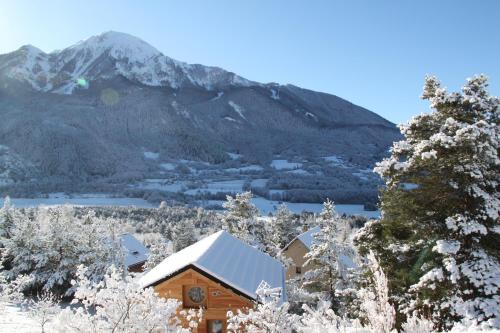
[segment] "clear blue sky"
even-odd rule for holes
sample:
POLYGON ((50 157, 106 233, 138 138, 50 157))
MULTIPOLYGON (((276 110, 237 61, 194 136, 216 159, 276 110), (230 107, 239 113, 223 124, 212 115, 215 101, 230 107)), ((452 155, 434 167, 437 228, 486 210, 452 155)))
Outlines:
POLYGON ((475 73, 484 73, 490 76, 492 94, 500 95, 500 0, 462 1, 457 0, 329 1, 258 0, 196 1, 144 1, 120 0, 50 1, 0 0, 0 53, 6 53, 26 44, 32 44, 46 51, 63 48, 92 35, 111 30, 130 33, 148 42, 168 56, 187 62, 219 66, 237 73, 249 79, 264 82, 290 83, 303 87, 335 94, 376 112, 394 122, 402 122, 415 115, 428 110, 427 104, 419 100, 425 73, 436 74, 449 89, 458 89, 466 78, 475 73))

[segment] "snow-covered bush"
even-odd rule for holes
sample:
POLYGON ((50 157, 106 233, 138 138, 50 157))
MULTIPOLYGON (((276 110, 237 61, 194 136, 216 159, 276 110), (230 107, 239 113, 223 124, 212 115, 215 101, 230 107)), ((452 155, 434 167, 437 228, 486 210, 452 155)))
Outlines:
POLYGON ((28 301, 27 307, 28 311, 28 316, 33 319, 37 322, 40 328, 42 333, 46 332, 45 328, 48 323, 52 320, 54 316, 60 312, 60 308, 58 304, 58 298, 49 292, 44 292, 33 299, 28 301))
POLYGON ((365 319, 374 332, 379 333, 389 333, 393 331, 396 319, 396 311, 389 301, 389 296, 388 281, 372 251, 368 256, 368 266, 372 279, 372 284, 367 288, 359 290, 359 295, 361 299, 361 309, 365 319))
POLYGON ((256 305, 254 309, 248 309, 248 311, 243 311, 239 310, 235 313, 229 311, 227 314, 227 328, 229 332, 236 333, 244 332, 253 333, 259 333, 263 332, 272 333, 292 333, 295 325, 298 319, 297 315, 289 313, 289 304, 286 302, 281 303, 281 288, 270 289, 264 282, 261 287, 256 291, 260 301, 256 305))
POLYGON ((86 266, 89 277, 95 281, 100 281, 107 268, 111 265, 121 265, 123 261, 123 252, 119 240, 120 227, 115 220, 96 218, 92 212, 76 218, 74 208, 67 206, 50 208, 39 207, 31 214, 15 214, 12 223, 9 236, 2 239, 3 246, 2 257, 5 268, 3 272, 8 281, 13 281, 20 276, 25 275, 29 278, 29 283, 25 284, 29 291, 37 291, 41 288, 59 294, 71 295, 74 291, 69 282, 75 277, 77 267, 82 264, 86 266))

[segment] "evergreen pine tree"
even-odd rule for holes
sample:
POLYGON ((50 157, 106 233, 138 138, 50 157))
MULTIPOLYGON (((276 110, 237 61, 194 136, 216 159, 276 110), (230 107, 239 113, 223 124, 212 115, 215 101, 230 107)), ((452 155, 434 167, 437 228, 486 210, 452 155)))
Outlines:
POLYGON ((222 205, 227 211, 223 219, 223 228, 240 239, 251 245, 257 245, 262 244, 265 236, 265 231, 262 223, 258 222, 256 218, 258 215, 258 210, 255 205, 251 202, 252 194, 250 191, 238 194, 235 197, 227 196, 227 201, 222 205))
POLYGON ((287 245, 287 244, 291 239, 294 233, 293 228, 293 216, 286 204, 282 203, 278 208, 275 216, 273 220, 273 225, 271 232, 271 238, 274 245, 280 249, 287 245))
POLYGON ((310 251, 304 256, 307 260, 305 264, 313 268, 305 273, 303 286, 308 290, 317 294, 324 300, 330 302, 333 308, 339 310, 338 300, 336 296, 338 289, 342 287, 342 264, 339 257, 346 252, 347 245, 343 243, 343 238, 338 236, 344 234, 340 231, 344 228, 346 221, 340 217, 336 211, 332 201, 328 200, 324 203, 323 209, 319 216, 321 230, 317 233, 313 235, 313 241, 310 251))
POLYGON ((196 238, 194 222, 190 219, 182 219, 176 226, 174 230, 174 249, 176 252, 181 250, 186 247, 195 243, 197 239, 196 238))
POLYGON ((440 330, 449 328, 458 320, 489 327, 500 327, 500 285, 498 281, 500 274, 500 232, 499 219, 500 197, 498 190, 500 185, 499 135, 499 99, 488 94, 486 77, 478 76, 468 80, 461 93, 448 93, 434 77, 427 77, 422 98, 430 101, 433 112, 416 116, 408 124, 400 126, 404 139, 393 144, 391 156, 378 164, 375 170, 384 178, 387 187, 381 194, 382 220, 378 223, 369 223, 358 238, 364 249, 371 248, 377 251, 383 268, 388 274, 393 291, 402 303, 407 292, 412 296, 407 311, 417 310, 422 316, 431 317, 440 330))

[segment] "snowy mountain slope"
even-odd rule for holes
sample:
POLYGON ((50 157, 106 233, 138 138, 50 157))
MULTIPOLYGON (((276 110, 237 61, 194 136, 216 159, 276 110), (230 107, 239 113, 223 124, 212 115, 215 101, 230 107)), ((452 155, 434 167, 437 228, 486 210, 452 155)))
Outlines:
POLYGON ((252 82, 219 68, 188 64, 180 62, 166 56, 145 42, 131 35, 110 31, 78 43, 61 51, 55 51, 48 54, 30 45, 24 46, 9 56, 0 67, 0 71, 4 71, 8 77, 27 82, 35 89, 44 92, 52 92, 70 95, 77 86, 85 87, 87 83, 99 78, 110 78, 117 75, 122 75, 128 79, 150 86, 164 86, 174 88, 179 88, 190 85, 198 86, 210 90, 228 85, 249 86, 252 82))
MULTIPOLYGON (((399 132, 393 124, 372 112, 333 95, 313 91, 289 85, 265 84, 250 81, 219 68, 187 64, 171 59, 143 41, 125 34, 110 32, 91 38, 60 51, 45 53, 32 46, 26 46, 0 57, 0 142, 17 160, 27 162, 25 178, 66 180, 74 184, 83 182, 93 184, 112 183, 158 177, 164 169, 160 165, 181 159, 202 161, 212 163, 206 168, 232 170, 249 165, 258 165, 265 177, 282 172, 269 167, 272 160, 289 160, 312 168, 303 175, 294 175, 294 179, 310 178, 309 183, 318 183, 322 179, 339 177, 343 170, 325 169, 324 156, 339 156, 355 168, 367 169, 385 153, 393 141, 399 138, 399 132), (145 157, 145 152, 153 153, 154 159, 145 157), (237 154, 239 158, 234 161, 229 153, 237 154)), ((367 186, 352 178, 354 187, 367 186)), ((25 187, 29 190, 35 188, 31 184, 25 187)))

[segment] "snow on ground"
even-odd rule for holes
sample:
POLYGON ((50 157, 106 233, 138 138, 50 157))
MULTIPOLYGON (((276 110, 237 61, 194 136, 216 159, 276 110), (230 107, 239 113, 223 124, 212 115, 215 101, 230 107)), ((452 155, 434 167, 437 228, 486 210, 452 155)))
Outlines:
POLYGON ((287 170, 294 169, 302 167, 302 163, 298 163, 288 162, 288 160, 283 160, 279 159, 277 160, 272 160, 271 165, 271 167, 277 170, 287 170))
POLYGON ((152 152, 148 151, 146 151, 143 153, 145 158, 147 159, 151 159, 155 160, 159 158, 159 153, 152 152))
POLYGON ((175 169, 176 165, 173 163, 162 163, 161 162, 160 167, 166 170, 169 170, 170 171, 175 169))
POLYGON ((200 188, 192 189, 185 191, 185 194, 191 195, 195 195, 199 192, 218 193, 218 192, 237 193, 243 192, 243 185, 245 180, 238 179, 238 180, 217 181, 208 183, 206 188, 200 188))
MULTIPOLYGON (((362 204, 340 204, 335 206, 337 210, 340 214, 353 215, 360 215, 369 218, 380 218, 380 211, 365 211, 362 204)), ((296 203, 284 202, 292 213, 300 213, 304 211, 316 213, 322 212, 323 204, 319 203, 296 203)), ((281 202, 270 200, 260 197, 254 197, 251 202, 258 208, 262 215, 266 215, 271 212, 274 213, 277 208, 281 203, 281 202)), ((207 205, 222 205, 224 201, 220 200, 208 200, 207 205)))
POLYGON ((211 101, 214 101, 220 99, 224 94, 224 92, 218 92, 216 97, 212 98, 211 101))
POLYGON ((287 171, 287 173, 299 174, 303 175, 307 175, 311 174, 307 171, 303 169, 294 169, 296 170, 287 171))
POLYGON ((235 112, 239 114, 240 117, 246 120, 246 117, 244 115, 244 111, 243 107, 240 106, 232 101, 229 101, 228 103, 235 112))
POLYGON ((279 94, 276 90, 272 89, 270 90, 271 92, 271 98, 277 100, 279 100, 279 94))
POLYGON ((162 191, 175 192, 181 192, 186 185, 185 182, 181 181, 169 182, 167 180, 163 179, 145 179, 144 181, 136 185, 135 186, 135 187, 143 189, 158 190, 162 191))
POLYGON ((263 169, 263 167, 259 165, 251 165, 247 166, 238 168, 230 168, 224 170, 227 172, 240 172, 253 171, 262 171, 263 169))
POLYGON ((0 332, 5 333, 26 333, 41 332, 40 325, 33 319, 28 316, 28 312, 24 310, 19 306, 9 303, 0 304, 0 332))
POLYGON ((340 156, 336 155, 329 155, 331 156, 327 156, 323 157, 324 160, 330 163, 330 165, 334 166, 347 167, 346 163, 345 162, 340 156))
POLYGON ((227 153, 232 160, 236 160, 242 157, 243 155, 235 153, 227 152, 227 153))
POLYGON ((251 181, 251 187, 256 188, 260 187, 261 188, 265 187, 267 185, 268 179, 255 179, 251 181))

